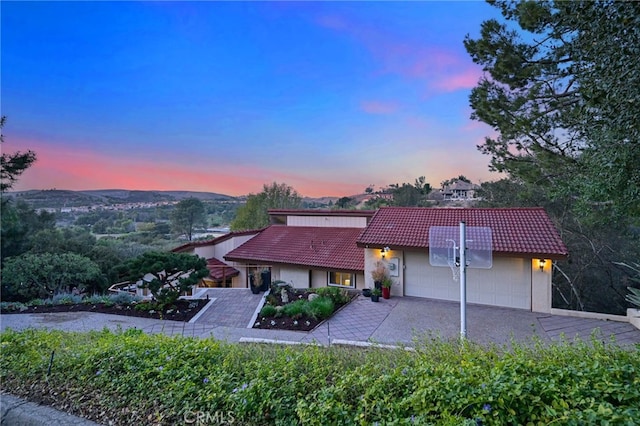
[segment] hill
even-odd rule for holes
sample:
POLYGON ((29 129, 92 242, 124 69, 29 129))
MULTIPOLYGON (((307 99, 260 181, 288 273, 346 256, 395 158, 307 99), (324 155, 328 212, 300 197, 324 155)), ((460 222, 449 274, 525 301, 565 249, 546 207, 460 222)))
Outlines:
POLYGON ((48 190, 31 190, 6 193, 7 197, 23 200, 35 208, 49 208, 78 207, 104 205, 179 201, 186 198, 193 197, 206 201, 235 201, 235 197, 217 193, 184 191, 148 191, 116 189, 77 191, 52 189, 48 190))

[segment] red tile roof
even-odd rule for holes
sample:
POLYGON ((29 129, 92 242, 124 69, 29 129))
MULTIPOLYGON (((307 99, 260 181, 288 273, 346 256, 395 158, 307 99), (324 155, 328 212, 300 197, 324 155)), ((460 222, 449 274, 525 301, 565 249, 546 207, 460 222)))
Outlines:
POLYGON ((207 268, 209 269, 211 278, 216 281, 222 281, 226 278, 230 278, 238 275, 241 273, 236 269, 215 258, 207 259, 207 268))
POLYGON ((241 236, 255 234, 259 233, 262 229, 253 229, 255 230, 234 231, 212 239, 199 241, 194 241, 186 243, 175 248, 170 251, 178 253, 184 252, 192 248, 205 246, 214 245, 229 239, 235 236, 241 236))
POLYGON ((363 229, 355 228, 316 227, 272 225, 250 240, 228 253, 224 258, 231 261, 268 263, 273 264, 288 264, 328 269, 351 271, 364 271, 364 250, 356 245, 356 239, 363 229))
POLYGON ((497 209, 481 208, 431 208, 387 207, 379 209, 372 219, 368 227, 363 230, 357 241, 360 248, 369 246, 380 248, 386 246, 393 248, 427 248, 429 241, 429 226, 457 226, 461 220, 468 226, 490 227, 492 231, 494 253, 528 255, 533 257, 564 258, 568 255, 567 249, 550 219, 543 208, 501 208, 497 209))

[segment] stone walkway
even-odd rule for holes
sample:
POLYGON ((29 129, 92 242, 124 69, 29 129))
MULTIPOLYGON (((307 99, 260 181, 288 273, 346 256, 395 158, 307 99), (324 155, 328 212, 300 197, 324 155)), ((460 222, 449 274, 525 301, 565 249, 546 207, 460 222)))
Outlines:
POLYGON ((212 324, 217 326, 236 327, 247 327, 259 303, 262 299, 264 293, 254 294, 248 289, 224 288, 207 289, 208 296, 215 299, 211 307, 208 308, 206 312, 199 317, 195 324, 212 324))

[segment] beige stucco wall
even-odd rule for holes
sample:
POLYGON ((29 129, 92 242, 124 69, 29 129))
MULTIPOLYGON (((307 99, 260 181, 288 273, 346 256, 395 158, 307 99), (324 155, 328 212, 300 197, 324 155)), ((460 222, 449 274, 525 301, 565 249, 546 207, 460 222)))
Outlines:
POLYGON ((382 258, 381 249, 365 249, 365 270, 363 276, 364 280, 364 284, 361 288, 374 288, 374 283, 370 273, 375 267, 378 261, 382 262, 388 270, 390 262, 397 263, 397 276, 390 275, 394 283, 391 288, 391 296, 404 296, 404 276, 403 272, 404 266, 404 253, 400 250, 392 250, 386 253, 384 259, 382 258))
POLYGON ((532 311, 536 312, 549 313, 551 312, 552 304, 552 261, 548 259, 546 260, 542 270, 540 268, 540 264, 539 259, 531 259, 530 263, 531 269, 532 304, 532 311))
POLYGON ((338 227, 361 228, 367 227, 367 217, 359 217, 327 216, 287 216, 287 226, 298 226, 321 227, 338 227))
MULTIPOLYGON (((328 283, 328 272, 325 270, 319 270, 311 269, 311 283, 309 277, 309 268, 290 266, 282 266, 278 268, 277 277, 273 278, 275 274, 272 269, 272 278, 281 280, 291 284, 297 288, 316 288, 327 287, 328 283)), ((365 286, 364 282, 365 282, 364 274, 360 273, 356 273, 356 289, 361 289, 365 286)))
MULTIPOLYGON (((549 313, 551 308, 551 270, 552 262, 547 259, 542 272, 539 267, 539 259, 533 259, 502 257, 494 257, 492 269, 467 269, 467 299, 469 303, 490 304, 500 306, 506 306, 515 298, 530 298, 530 305, 525 308, 537 312, 549 313)), ((419 261, 422 274, 421 282, 435 289, 434 293, 440 298, 447 300, 459 300, 459 286, 452 278, 452 273, 449 268, 433 267, 429 264, 428 251, 411 251, 411 259, 419 261)), ((394 258, 398 260, 399 276, 393 278, 392 296, 402 296, 406 295, 405 282, 407 278, 405 265, 406 255, 403 251, 397 250, 388 252, 382 260, 381 249, 365 249, 365 287, 374 287, 370 272, 374 269, 376 262, 380 261, 387 265, 394 258)))

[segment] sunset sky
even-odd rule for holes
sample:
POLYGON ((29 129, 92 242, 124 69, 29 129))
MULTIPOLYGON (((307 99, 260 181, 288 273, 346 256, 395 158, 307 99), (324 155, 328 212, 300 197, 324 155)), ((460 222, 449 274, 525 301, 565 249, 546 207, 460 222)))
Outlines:
POLYGON ((32 149, 38 154, 38 163, 25 172, 14 189, 126 189, 207 191, 235 195, 260 192, 264 183, 285 182, 306 196, 341 196, 361 193, 369 185, 379 186, 412 181, 423 174, 433 186, 462 173, 476 183, 499 178, 488 172, 488 158, 475 149, 492 130, 470 119, 469 94, 481 75, 481 69, 473 64, 462 43, 466 33, 477 38, 482 20, 498 16, 498 11, 483 2, 99 2, 1 2, 1 114, 7 116, 2 152, 32 149))

